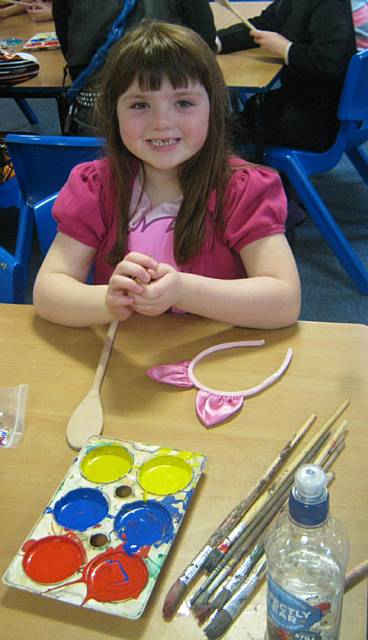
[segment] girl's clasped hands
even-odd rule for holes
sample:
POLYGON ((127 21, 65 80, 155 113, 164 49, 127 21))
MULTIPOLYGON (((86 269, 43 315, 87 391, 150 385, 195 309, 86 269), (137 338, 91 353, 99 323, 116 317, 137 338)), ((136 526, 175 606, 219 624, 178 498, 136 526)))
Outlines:
POLYGON ((150 256, 136 252, 131 252, 119 263, 110 279, 106 296, 106 304, 112 314, 119 320, 126 320, 133 311, 148 316, 154 316, 159 315, 176 305, 180 296, 181 274, 168 264, 159 263, 150 256))

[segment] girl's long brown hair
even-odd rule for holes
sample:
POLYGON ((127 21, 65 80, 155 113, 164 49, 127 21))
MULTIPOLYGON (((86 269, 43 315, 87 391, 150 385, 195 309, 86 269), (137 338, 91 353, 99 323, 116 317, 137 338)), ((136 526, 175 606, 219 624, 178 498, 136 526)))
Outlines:
POLYGON ((222 224, 222 207, 224 192, 229 175, 228 158, 231 152, 227 90, 215 55, 198 34, 184 27, 155 21, 142 23, 139 27, 127 32, 110 52, 100 79, 100 93, 96 107, 96 114, 111 157, 113 182, 119 208, 121 212, 117 242, 109 257, 109 261, 114 265, 120 260, 125 248, 128 231, 129 208, 133 181, 139 160, 129 152, 121 140, 117 115, 117 101, 136 78, 142 90, 159 90, 163 77, 168 78, 174 89, 188 85, 188 80, 200 82, 207 91, 210 106, 208 135, 202 148, 192 157, 179 167, 179 178, 183 196, 182 204, 177 216, 174 233, 174 255, 178 264, 182 264, 197 254, 204 240, 207 203, 211 192, 217 190, 217 204, 214 219, 215 224, 222 224))

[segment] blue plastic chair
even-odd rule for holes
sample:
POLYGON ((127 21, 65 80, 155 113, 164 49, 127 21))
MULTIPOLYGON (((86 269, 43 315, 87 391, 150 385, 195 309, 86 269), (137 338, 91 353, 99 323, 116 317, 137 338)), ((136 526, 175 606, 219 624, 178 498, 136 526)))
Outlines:
POLYGON ((20 199, 20 191, 18 182, 15 176, 5 181, 4 183, 0 184, 0 208, 5 208, 18 207, 20 199))
POLYGON ((90 137, 43 136, 16 134, 7 134, 6 141, 8 150, 14 165, 15 171, 21 194, 18 228, 14 261, 23 271, 21 287, 19 283, 19 277, 13 278, 14 274, 11 268, 0 271, 0 301, 10 303, 15 302, 20 303, 24 302, 24 295, 28 280, 29 263, 32 247, 34 216, 34 205, 49 195, 59 190, 66 181, 71 170, 78 163, 94 159, 102 155, 104 144, 102 139, 90 137), (2 283, 7 278, 14 279, 13 283, 2 283))
POLYGON ((14 98, 14 99, 19 108, 30 124, 38 124, 39 120, 37 116, 29 104, 26 99, 18 98, 14 98))
POLYGON ((42 256, 44 258, 57 232, 57 224, 52 215, 52 208, 58 195, 58 192, 49 196, 38 203, 35 204, 34 209, 35 224, 37 232, 40 251, 42 256))
MULTIPOLYGON (((57 232, 57 224, 52 215, 52 209, 55 201, 58 196, 58 192, 49 196, 38 203, 35 204, 34 209, 35 224, 38 236, 39 245, 42 258, 44 258, 57 232)), ((94 264, 90 270, 87 280, 88 284, 93 284, 94 280, 94 264)))
POLYGON ((310 179, 315 174, 326 172, 335 167, 345 153, 368 186, 368 155, 360 146, 368 140, 368 49, 354 55, 351 60, 347 72, 339 105, 338 116, 341 122, 334 145, 327 151, 320 153, 273 146, 266 147, 264 160, 266 164, 284 172, 294 187, 311 217, 346 271, 362 294, 368 294, 368 271, 340 229, 333 216, 320 197, 310 179))
MULTIPOLYGON (((23 269, 21 263, 4 247, 0 246, 0 303, 12 301, 17 303, 22 301, 18 298, 18 291, 22 288, 23 274, 23 269)), ((18 181, 14 176, 0 185, 0 208, 19 208, 20 200, 20 193, 18 181)))

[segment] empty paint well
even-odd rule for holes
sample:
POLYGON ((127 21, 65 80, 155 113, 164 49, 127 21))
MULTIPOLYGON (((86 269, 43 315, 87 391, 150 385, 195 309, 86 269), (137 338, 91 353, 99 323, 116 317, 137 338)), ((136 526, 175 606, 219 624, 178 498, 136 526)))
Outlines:
POLYGON ((80 466, 83 476, 91 482, 100 483, 108 483, 117 481, 126 475, 130 470, 133 463, 133 459, 128 450, 121 446, 117 445, 108 445, 94 448, 82 459, 80 466))
POLYGON ((138 481, 141 487, 147 492, 158 495, 166 495, 173 494, 184 489, 192 478, 192 467, 182 459, 176 456, 166 455, 161 455, 153 458, 142 465, 138 474, 138 481))
POLYGON ((108 513, 109 505, 106 499, 100 490, 88 488, 78 488, 69 492, 56 502, 53 509, 54 517, 57 523, 68 529, 82 531, 94 526, 102 520, 108 513))

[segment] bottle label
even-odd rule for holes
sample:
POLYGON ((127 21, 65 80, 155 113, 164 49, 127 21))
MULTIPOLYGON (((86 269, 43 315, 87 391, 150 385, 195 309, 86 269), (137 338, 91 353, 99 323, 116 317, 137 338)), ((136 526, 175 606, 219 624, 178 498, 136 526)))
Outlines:
POLYGON ((331 603, 327 602, 319 603, 312 605, 288 592, 278 585, 268 573, 267 609, 268 621, 268 633, 270 640, 280 640, 280 638, 285 638, 299 640, 320 640, 322 637, 320 631, 320 623, 323 618, 331 609, 331 603), (286 635, 286 632, 294 635, 286 635), (314 629, 310 628, 315 625, 314 629))

